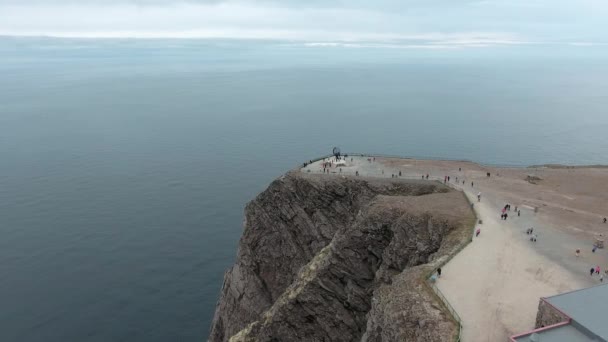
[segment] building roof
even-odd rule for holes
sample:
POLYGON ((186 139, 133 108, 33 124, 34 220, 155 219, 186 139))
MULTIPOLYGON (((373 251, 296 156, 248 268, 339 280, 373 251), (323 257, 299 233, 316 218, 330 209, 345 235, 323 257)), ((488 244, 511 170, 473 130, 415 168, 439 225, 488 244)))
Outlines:
POLYGON ((588 334, 588 335, 598 337, 604 340, 608 340, 608 326, 606 318, 606 306, 608 302, 608 283, 590 288, 569 292, 551 297, 545 298, 546 301, 569 316, 572 320, 572 325, 588 334))
POLYGON ((534 341, 543 342, 591 342, 598 341, 581 332, 573 326, 569 324, 550 329, 539 331, 536 332, 537 336, 537 340, 531 339, 531 334, 523 336, 512 338, 517 342, 530 342, 534 341))

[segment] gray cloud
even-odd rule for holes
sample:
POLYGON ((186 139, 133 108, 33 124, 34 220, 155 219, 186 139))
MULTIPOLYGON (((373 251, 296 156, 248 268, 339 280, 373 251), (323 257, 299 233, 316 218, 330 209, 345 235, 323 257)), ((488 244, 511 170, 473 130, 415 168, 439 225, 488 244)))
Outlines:
POLYGON ((603 32, 608 32, 608 1, 602 0, 393 0, 324 0, 121 0, 0 0, 0 34, 21 35, 175 37, 209 37, 270 38, 321 41, 344 40, 429 40, 433 42, 468 42, 472 44, 506 43, 540 41, 603 41, 603 32))

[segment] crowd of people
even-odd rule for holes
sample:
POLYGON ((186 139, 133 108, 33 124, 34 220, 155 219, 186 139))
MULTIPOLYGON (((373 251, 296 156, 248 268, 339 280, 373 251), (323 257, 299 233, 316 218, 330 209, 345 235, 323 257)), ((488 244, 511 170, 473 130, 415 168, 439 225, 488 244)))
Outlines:
MULTIPOLYGON (((339 173, 342 173, 342 168, 337 166, 337 163, 341 160, 347 161, 347 156, 337 156, 330 158, 326 158, 321 161, 322 173, 330 173, 332 168, 336 168, 339 173)), ((514 212, 519 218, 521 215, 521 210, 515 205, 513 211, 511 204, 507 203, 501 210, 501 220, 506 221, 509 217, 509 213, 514 212)), ((525 232, 529 237, 529 241, 536 243, 538 240, 538 234, 534 232, 534 228, 530 227, 525 230, 525 232)), ((604 274, 601 273, 599 265, 597 265, 590 269, 590 276, 599 275, 599 280, 603 283, 604 274)), ((466 180, 462 179, 461 177, 455 176, 453 180, 458 185, 462 184, 463 186, 466 184, 466 180)), ((452 182, 452 175, 445 175, 443 179, 444 184, 452 182)), ((392 173, 390 178, 395 178, 402 177, 402 171, 400 170, 396 173, 392 173)), ((421 175, 421 180, 429 180, 430 174, 426 173, 421 175)), ((368 157, 367 159, 368 163, 372 163, 376 162, 376 157, 368 157)), ((476 228, 475 233, 475 237, 479 237, 481 232, 481 228, 476 228)), ((481 202, 482 196, 482 192, 477 192, 477 201, 481 202)), ((305 167, 313 163, 313 160, 303 163, 304 168, 305 167)), ((580 249, 576 249, 575 254, 578 258, 581 254, 580 249)), ((603 217, 602 221, 604 224, 608 223, 608 219, 603 217)), ((593 245, 592 252, 595 254, 597 247, 593 245)), ((355 170, 355 176, 359 176, 359 170, 355 170)), ((470 182, 472 188, 475 185, 473 181, 470 182)), ((437 274, 440 278, 440 269, 438 269, 437 274)), ((608 277, 608 269, 604 272, 608 277)), ((353 162, 352 156, 349 161, 353 162)), ((381 170, 382 174, 384 175, 384 170, 381 170)), ((459 168, 459 172, 461 172, 462 168, 459 168)), ((487 176, 490 176, 488 172, 487 176)))

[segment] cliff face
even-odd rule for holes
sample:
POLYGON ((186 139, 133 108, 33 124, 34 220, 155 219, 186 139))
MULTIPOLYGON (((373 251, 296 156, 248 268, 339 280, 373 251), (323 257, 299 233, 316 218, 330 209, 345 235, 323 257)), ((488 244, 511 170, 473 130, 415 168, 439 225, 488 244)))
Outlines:
POLYGON ((463 224, 473 217, 463 196, 437 183, 413 181, 349 178, 292 172, 273 183, 246 207, 245 229, 241 239, 236 263, 226 274, 209 341, 320 341, 390 341, 410 336, 422 341, 440 341, 453 335, 456 326, 422 286, 420 280, 427 269, 422 266, 462 240, 468 233, 461 235, 463 224))

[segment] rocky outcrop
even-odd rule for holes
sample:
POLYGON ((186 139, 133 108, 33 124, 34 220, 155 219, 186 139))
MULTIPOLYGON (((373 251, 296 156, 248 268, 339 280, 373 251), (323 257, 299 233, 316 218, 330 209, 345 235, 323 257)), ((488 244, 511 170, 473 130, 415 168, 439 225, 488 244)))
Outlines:
POLYGON ((462 194, 451 191, 439 183, 382 179, 347 178, 330 175, 308 175, 293 171, 275 182, 246 207, 245 229, 240 242, 236 264, 226 273, 212 328, 210 341, 376 341, 401 340, 410 335, 412 341, 439 341, 455 332, 455 326, 432 295, 421 288, 421 279, 427 267, 422 266, 437 258, 447 243, 454 244, 461 241, 459 233, 465 222, 472 220, 472 214, 462 194))
POLYGON ((546 301, 545 299, 541 298, 539 302, 535 326, 535 328, 539 328, 556 324, 568 321, 570 318, 553 306, 546 301))
POLYGON ((542 178, 539 177, 534 175, 527 175, 525 180, 529 183, 532 184, 536 185, 537 184, 541 181, 542 181, 542 178))
POLYGON ((426 274, 426 266, 418 266, 406 270, 394 277, 391 284, 383 284, 375 290, 372 302, 372 307, 368 315, 367 327, 361 341, 366 342, 395 341, 422 341, 429 342, 452 341, 458 329, 452 319, 435 297, 421 281, 426 274))

